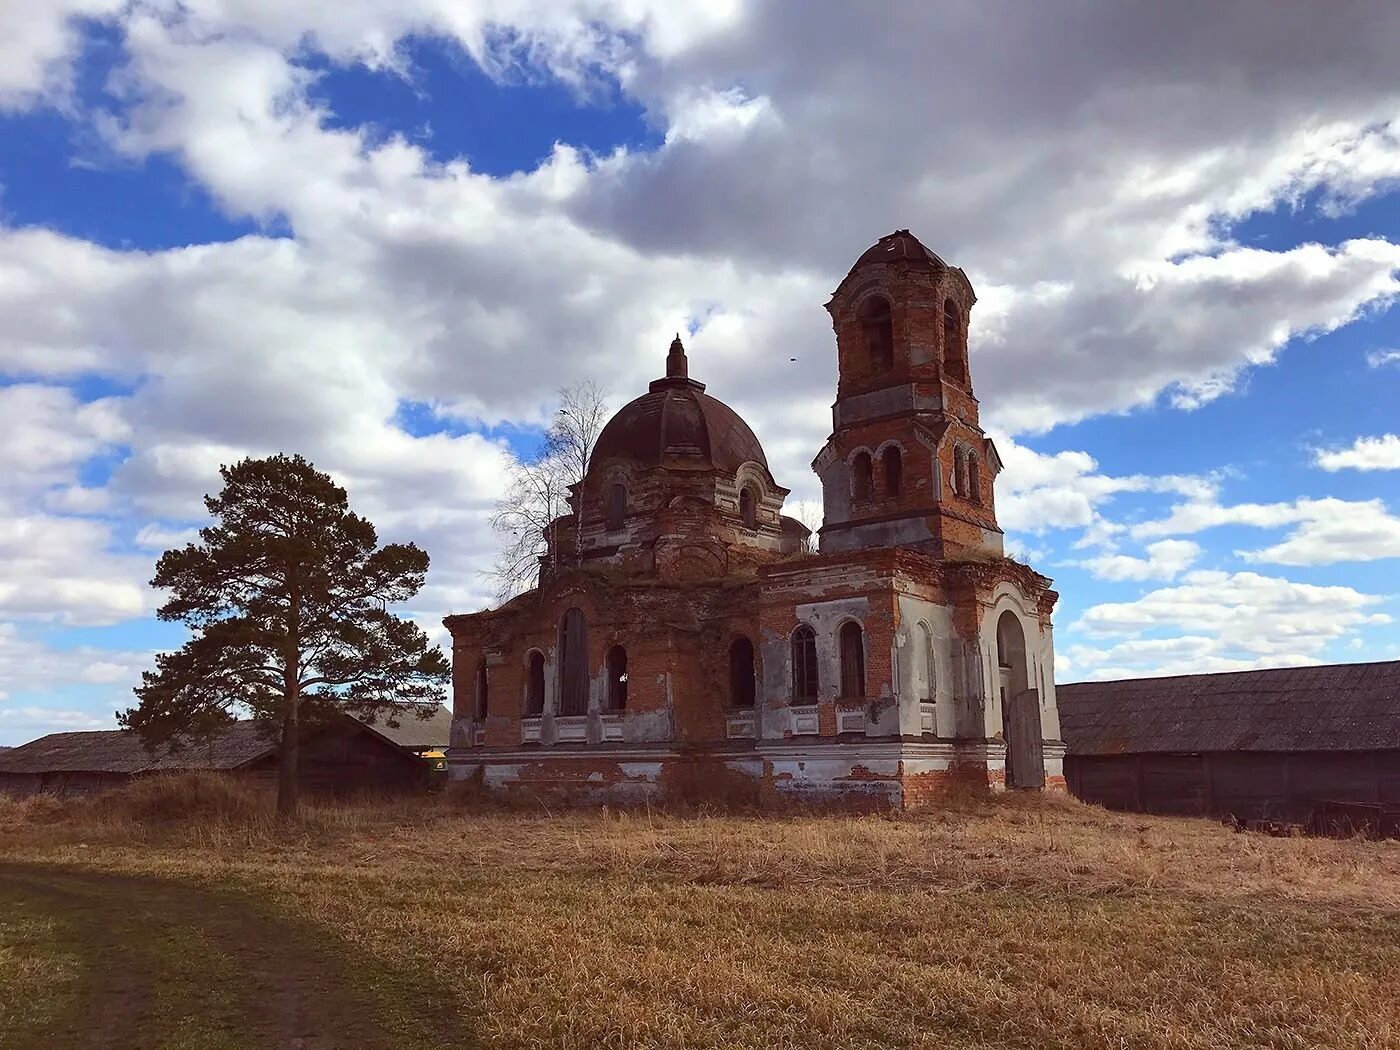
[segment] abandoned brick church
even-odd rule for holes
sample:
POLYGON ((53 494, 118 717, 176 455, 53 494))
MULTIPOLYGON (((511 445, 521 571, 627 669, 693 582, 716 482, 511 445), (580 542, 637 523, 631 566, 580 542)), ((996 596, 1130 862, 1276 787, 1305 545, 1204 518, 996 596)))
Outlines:
POLYGON ((782 513, 785 497, 750 426, 693 377, 679 338, 670 347, 664 376, 614 416, 598 437, 585 479, 572 489, 571 514, 552 531, 553 553, 537 587, 493 610, 445 618, 453 639, 454 718, 449 758, 454 777, 478 780, 487 790, 564 796, 576 801, 634 801, 676 789, 689 794, 747 789, 760 799, 794 796, 900 808, 930 801, 954 781, 1028 788, 1062 785, 1062 750, 1054 692, 1051 580, 1004 555, 993 490, 1001 461, 980 427, 967 351, 974 292, 967 278, 903 229, 882 238, 856 261, 827 304, 835 332, 839 377, 831 435, 812 463, 824 490, 824 519, 814 553, 807 527, 782 513))

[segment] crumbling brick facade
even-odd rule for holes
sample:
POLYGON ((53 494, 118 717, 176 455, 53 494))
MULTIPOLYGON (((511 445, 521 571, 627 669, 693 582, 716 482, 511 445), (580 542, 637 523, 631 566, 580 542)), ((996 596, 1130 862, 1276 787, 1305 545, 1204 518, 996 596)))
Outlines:
POLYGON ((815 554, 806 528, 781 512, 788 491, 774 481, 761 446, 744 421, 692 379, 679 337, 668 353, 666 375, 618 413, 600 435, 585 478, 572 492, 571 515, 555 524, 539 586, 494 610, 445 619, 453 638, 454 686, 453 773, 494 791, 554 796, 574 802, 627 802, 662 796, 829 800, 870 808, 926 804, 954 785, 1036 787, 1064 785, 1054 692, 1051 581, 1003 554, 992 489, 1001 461, 980 427, 966 349, 974 293, 968 281, 905 231, 896 231, 864 253, 827 303, 835 331, 840 375, 831 436, 812 464, 824 487, 824 522, 815 554))

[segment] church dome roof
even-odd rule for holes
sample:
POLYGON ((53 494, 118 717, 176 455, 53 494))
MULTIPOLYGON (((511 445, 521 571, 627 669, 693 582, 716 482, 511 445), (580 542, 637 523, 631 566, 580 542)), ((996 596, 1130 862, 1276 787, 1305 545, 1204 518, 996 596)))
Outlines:
POLYGON ((945 269, 946 265, 942 259, 928 248, 905 228, 882 237, 861 255, 852 268, 852 272, 866 265, 877 263, 903 263, 916 268, 945 269))
POLYGON ((733 474, 744 462, 755 462, 767 469, 766 455, 753 431, 732 408, 704 392, 705 385, 688 377, 688 363, 678 335, 667 354, 667 376, 651 383, 648 392, 620 409, 602 430, 594 449, 590 465, 617 459, 639 467, 673 466, 688 469, 717 469, 733 474))

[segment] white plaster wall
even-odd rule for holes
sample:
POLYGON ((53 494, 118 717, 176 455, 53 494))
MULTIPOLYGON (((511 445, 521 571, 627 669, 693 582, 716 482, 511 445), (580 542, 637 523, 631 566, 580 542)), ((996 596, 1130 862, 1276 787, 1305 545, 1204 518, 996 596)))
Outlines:
POLYGON ((1004 581, 993 591, 993 603, 982 617, 979 634, 983 657, 987 736, 993 736, 1002 731, 1004 714, 999 693, 996 625, 1003 612, 1010 610, 1019 622, 1026 641, 1027 675, 1030 687, 1039 690, 1042 737, 1047 740, 1057 740, 1061 737, 1054 691, 1053 632, 1047 624, 1043 629, 1034 606, 1012 582, 1004 581))
POLYGON ((955 735, 958 722, 953 668, 955 658, 953 642, 956 637, 951 608, 906 595, 898 595, 898 605, 900 625, 895 635, 894 665, 899 684, 900 735, 921 735, 919 704, 924 696, 932 697, 935 703, 938 736, 947 738, 955 735), (935 682, 928 682, 928 662, 921 636, 920 624, 927 624, 932 639, 935 682))

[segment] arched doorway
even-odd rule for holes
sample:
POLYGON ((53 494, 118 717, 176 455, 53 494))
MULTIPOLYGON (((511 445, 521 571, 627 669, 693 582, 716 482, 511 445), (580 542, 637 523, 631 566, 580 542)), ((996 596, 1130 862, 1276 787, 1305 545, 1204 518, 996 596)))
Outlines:
POLYGON ((999 680, 998 685, 1006 747, 1006 784, 1013 788, 1041 788, 1044 784, 1044 766, 1038 692, 1030 688, 1025 635, 1019 619, 1010 609, 999 616, 996 629, 999 680))

